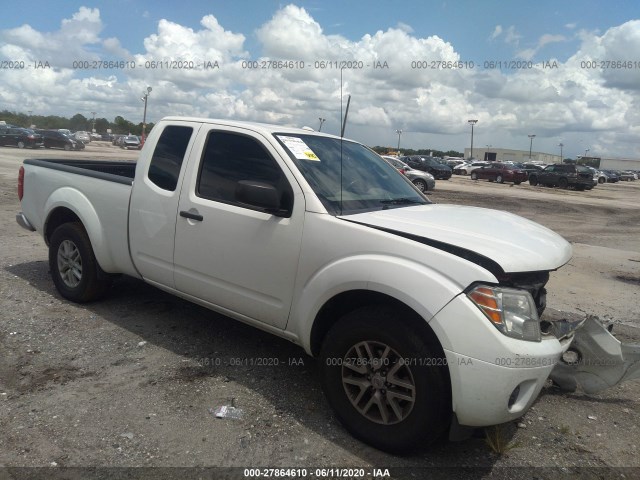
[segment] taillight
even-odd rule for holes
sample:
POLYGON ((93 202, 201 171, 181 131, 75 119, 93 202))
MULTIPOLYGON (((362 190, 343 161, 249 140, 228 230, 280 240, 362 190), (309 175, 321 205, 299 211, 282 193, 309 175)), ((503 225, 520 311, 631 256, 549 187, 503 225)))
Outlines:
POLYGON ((402 174, 406 175, 407 171, 407 169, 405 168, 401 168, 400 171, 402 174))
POLYGON ((24 193, 24 168, 22 165, 19 170, 18 185, 18 196, 20 201, 22 200, 24 193))

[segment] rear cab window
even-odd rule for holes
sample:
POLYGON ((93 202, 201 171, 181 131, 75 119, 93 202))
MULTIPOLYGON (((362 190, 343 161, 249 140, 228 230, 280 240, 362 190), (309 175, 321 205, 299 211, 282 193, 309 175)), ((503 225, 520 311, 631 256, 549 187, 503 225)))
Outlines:
POLYGON ((176 188, 181 168, 191 136, 193 132, 193 127, 169 125, 162 132, 154 150, 147 175, 150 181, 161 189, 173 192, 176 188))

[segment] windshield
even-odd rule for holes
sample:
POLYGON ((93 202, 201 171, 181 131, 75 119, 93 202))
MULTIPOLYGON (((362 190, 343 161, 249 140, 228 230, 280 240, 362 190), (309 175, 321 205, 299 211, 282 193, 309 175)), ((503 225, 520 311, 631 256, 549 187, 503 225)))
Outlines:
POLYGON ((346 215, 367 211, 430 203, 425 197, 420 194, 404 176, 379 156, 361 144, 336 138, 308 135, 273 134, 284 148, 328 211, 334 215, 346 215))

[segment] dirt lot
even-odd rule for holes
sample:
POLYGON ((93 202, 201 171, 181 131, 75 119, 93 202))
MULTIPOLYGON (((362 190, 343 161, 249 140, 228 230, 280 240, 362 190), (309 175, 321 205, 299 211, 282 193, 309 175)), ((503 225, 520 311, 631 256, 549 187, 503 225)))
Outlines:
MULTIPOLYGON (((585 477, 640 478, 640 381, 630 382, 598 395, 564 394, 550 385, 523 419, 505 427, 502 434, 513 448, 501 456, 491 451, 482 437, 438 446, 428 451, 401 457, 384 454, 352 439, 333 418, 319 387, 316 362, 294 345, 181 300, 127 277, 117 282, 107 300, 81 307, 64 300, 56 293, 48 273, 47 250, 40 236, 21 229, 14 220, 20 208, 15 192, 18 165, 25 157, 136 158, 137 152, 91 144, 85 152, 26 151, 10 148, 0 148, 0 392, 0 468, 0 479, 53 474, 13 467, 141 467, 294 467, 298 468, 341 467, 388 468, 393 478, 432 478, 452 474, 451 468, 472 467, 484 470, 464 470, 471 478, 490 475, 529 478, 554 478, 575 473, 585 477), (243 410, 242 420, 216 419, 208 409, 232 403, 243 410), (241 360, 253 358, 278 358, 278 366, 251 366, 241 360)), ((548 226, 570 240, 574 248, 574 260, 553 275, 547 287, 550 315, 596 315, 612 324, 620 339, 640 344, 640 181, 599 186, 588 192, 504 185, 457 178, 439 182, 430 197, 434 202, 466 204, 509 210, 548 226)), ((117 475, 115 470, 91 470, 77 477, 117 475)), ((170 470, 169 477, 195 472, 170 470)), ((243 478, 243 470, 232 470, 230 474, 243 478)), ((142 476, 146 470, 137 470, 130 478, 142 476)))

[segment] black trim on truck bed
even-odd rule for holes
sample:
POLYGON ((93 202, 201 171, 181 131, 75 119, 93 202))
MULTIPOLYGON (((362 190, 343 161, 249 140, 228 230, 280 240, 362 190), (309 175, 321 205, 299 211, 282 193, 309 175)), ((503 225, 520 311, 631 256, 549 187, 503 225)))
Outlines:
POLYGON ((74 160, 56 159, 25 159, 23 164, 33 165, 76 174, 92 177, 104 180, 128 185, 132 185, 135 175, 136 163, 123 161, 74 160))

